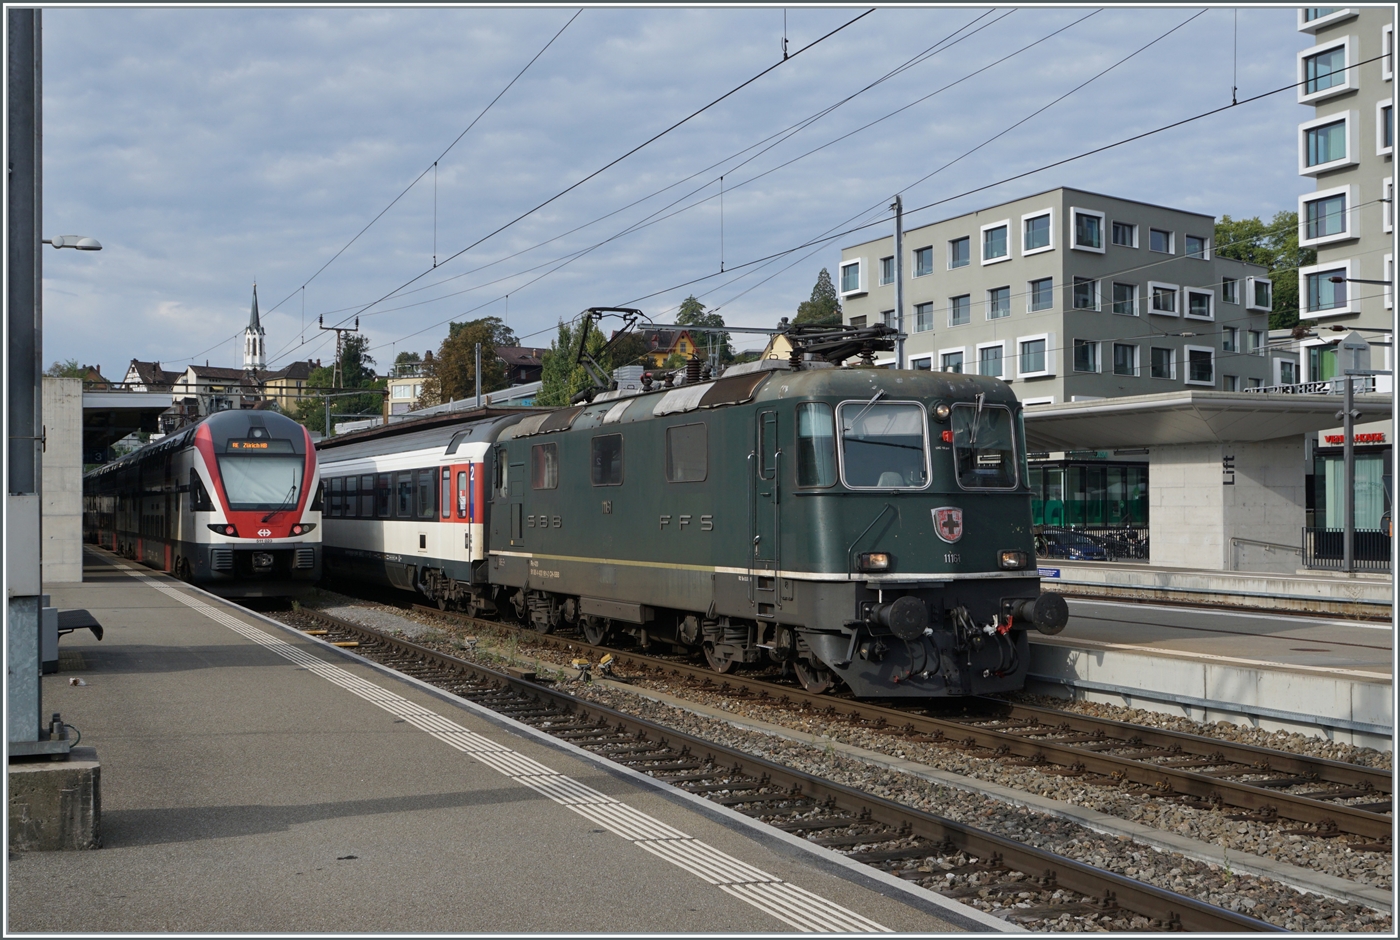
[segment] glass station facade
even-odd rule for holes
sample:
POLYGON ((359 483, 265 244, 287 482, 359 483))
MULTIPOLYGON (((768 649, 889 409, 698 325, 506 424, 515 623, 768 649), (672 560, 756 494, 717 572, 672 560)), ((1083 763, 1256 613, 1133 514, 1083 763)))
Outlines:
POLYGON ((1034 462, 1029 465, 1029 483, 1032 494, 1032 522, 1037 525, 1058 526, 1123 526, 1146 527, 1148 523, 1148 464, 1092 458, 1078 459, 1072 457, 1064 460, 1034 462))

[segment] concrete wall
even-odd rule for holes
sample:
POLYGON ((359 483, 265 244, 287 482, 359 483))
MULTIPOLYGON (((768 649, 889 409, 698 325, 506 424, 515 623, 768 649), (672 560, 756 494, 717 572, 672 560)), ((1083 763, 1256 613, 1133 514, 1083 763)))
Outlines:
POLYGON ((82 580, 82 384, 80 379, 44 377, 42 407, 46 441, 42 459, 42 580, 45 585, 82 580))
POLYGON ((1153 446, 1149 459, 1149 517, 1151 521, 1151 553, 1153 566, 1292 573, 1302 566, 1298 548, 1305 519, 1303 444, 1301 436, 1254 443, 1153 446))

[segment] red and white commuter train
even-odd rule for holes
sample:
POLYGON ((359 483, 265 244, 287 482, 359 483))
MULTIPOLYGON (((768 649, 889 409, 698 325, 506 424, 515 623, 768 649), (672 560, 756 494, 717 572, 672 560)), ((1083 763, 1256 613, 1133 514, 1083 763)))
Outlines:
POLYGON ((306 428, 275 411, 239 410, 220 412, 87 474, 84 483, 84 536, 87 541, 228 596, 277 596, 310 587, 321 577, 321 500, 316 450, 306 428))

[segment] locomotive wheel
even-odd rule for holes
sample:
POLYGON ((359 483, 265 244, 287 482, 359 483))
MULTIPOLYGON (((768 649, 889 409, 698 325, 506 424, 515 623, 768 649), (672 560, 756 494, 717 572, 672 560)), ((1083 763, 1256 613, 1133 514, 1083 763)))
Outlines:
POLYGON ((703 646, 704 653, 709 666, 718 673, 728 673, 733 667, 735 659, 732 653, 718 651, 712 643, 706 642, 703 646))
POLYGON ((585 641, 592 645, 599 646, 604 645, 610 632, 610 622, 605 619, 589 615, 583 615, 578 622, 584 637, 585 641))
POLYGON ((837 681, 833 672, 824 666, 817 664, 806 658, 800 658, 793 661, 793 665, 798 678, 804 689, 811 694, 824 694, 834 687, 837 681))
POLYGON ((444 596, 438 596, 435 600, 440 611, 447 611, 449 607, 449 602, 444 596))

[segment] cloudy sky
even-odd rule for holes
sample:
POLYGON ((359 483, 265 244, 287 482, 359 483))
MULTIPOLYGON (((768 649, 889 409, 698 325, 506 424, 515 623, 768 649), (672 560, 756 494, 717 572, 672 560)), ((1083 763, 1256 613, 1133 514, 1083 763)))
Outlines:
MULTIPOLYGON (((733 324, 770 326, 808 296, 820 268, 835 269, 840 247, 891 231, 887 222, 754 266, 741 265, 877 219, 896 191, 910 208, 942 203, 905 217, 909 227, 1064 184, 1213 214, 1270 217, 1312 187, 1296 174, 1296 124, 1307 115, 1291 90, 1105 153, 966 196, 970 190, 1228 103, 1235 68, 1241 99, 1294 82, 1295 52, 1308 44, 1291 9, 1242 8, 1230 8, 881 8, 790 59, 709 110, 494 236, 485 237, 783 58, 784 9, 611 9, 579 8, 479 9, 45 9, 45 233, 97 236, 102 253, 45 253, 45 357, 95 363, 118 379, 131 358, 239 366, 253 280, 257 280, 271 366, 327 355, 332 336, 316 329, 357 313, 382 367, 400 350, 436 348, 450 320, 499 315, 529 344, 547 345, 556 323, 589 306, 636 305, 661 323, 692 290, 733 324), (563 33, 454 147, 447 148, 566 23, 563 33), (1126 58, 1109 72, 964 158, 941 168, 1126 58), (426 174, 340 256, 330 259, 426 170, 426 174)), ((869 8, 788 9, 787 48, 793 54, 869 8)))

